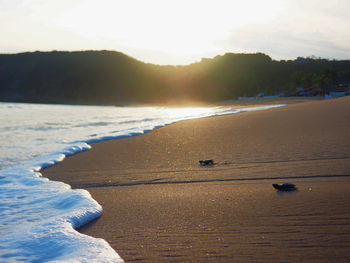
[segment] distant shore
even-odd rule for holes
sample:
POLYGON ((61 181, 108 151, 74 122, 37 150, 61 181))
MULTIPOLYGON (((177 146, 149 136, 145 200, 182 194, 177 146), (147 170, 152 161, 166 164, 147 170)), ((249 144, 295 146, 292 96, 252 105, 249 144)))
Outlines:
POLYGON ((283 101, 290 106, 227 116, 182 121, 140 136, 96 143, 91 150, 68 158, 61 163, 42 171, 43 176, 68 183, 74 188, 86 188, 103 207, 104 212, 101 218, 81 229, 82 233, 106 239, 125 261, 158 262, 336 262, 350 262, 350 232, 350 96, 338 99, 298 101, 274 100, 276 104, 283 101), (289 182, 296 184, 298 190, 291 193, 278 193, 271 184, 289 182), (213 159, 215 166, 201 167, 198 160, 213 159))
POLYGON ((227 100, 223 100, 215 102, 209 103, 211 102, 198 102, 187 100, 180 101, 168 103, 148 104, 129 103, 120 104, 115 105, 117 106, 148 106, 152 107, 153 106, 176 107, 209 107, 216 106, 239 107, 246 107, 258 105, 267 105, 290 104, 301 103, 313 101, 325 100, 325 96, 304 96, 306 97, 298 96, 292 97, 281 97, 267 98, 261 97, 263 98, 257 98, 254 100, 241 100, 237 99, 227 100))
POLYGON ((230 100, 220 101, 215 104, 219 105, 225 105, 230 106, 243 105, 241 106, 250 105, 265 105, 286 104, 291 104, 308 102, 313 101, 325 100, 325 96, 320 96, 300 97, 297 96, 293 97, 281 97, 267 98, 261 97, 263 98, 257 98, 254 100, 240 100, 236 99, 234 100, 230 100))
POLYGON ((301 103, 310 101, 325 100, 325 97, 321 96, 309 96, 304 97, 287 97, 265 98, 258 98, 255 100, 240 100, 236 99, 228 100, 224 100, 210 103, 208 102, 201 102, 189 100, 179 100, 175 102, 161 103, 140 103, 134 102, 112 103, 97 103, 93 104, 89 103, 74 103, 70 102, 62 103, 26 102, 8 101, 0 101, 0 103, 13 103, 36 104, 58 105, 89 106, 105 106, 128 107, 211 107, 216 106, 239 107, 245 107, 257 105, 269 105, 286 104, 290 104, 301 103))
POLYGON ((318 58, 305 58, 299 57, 293 60, 287 60, 276 61, 266 54, 260 53, 228 53, 210 58, 205 58, 192 64, 178 66, 172 65, 164 66, 141 62, 120 52, 104 50, 89 51, 75 51, 29 52, 14 54, 0 54, 0 101, 8 101, 42 103, 60 103, 97 105, 104 104, 130 105, 130 103, 171 104, 184 100, 200 103, 212 102, 241 97, 286 95, 290 96, 307 95, 319 95, 334 91, 349 91, 350 80, 349 76, 350 60, 330 60, 318 58))

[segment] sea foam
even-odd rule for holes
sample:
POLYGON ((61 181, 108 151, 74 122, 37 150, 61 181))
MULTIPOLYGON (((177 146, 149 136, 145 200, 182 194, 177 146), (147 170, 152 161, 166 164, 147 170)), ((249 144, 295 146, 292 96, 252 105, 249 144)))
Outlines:
POLYGON ((236 109, 220 107, 204 108, 126 107, 125 108, 89 106, 46 105, 31 104, 0 103, 0 216, 0 262, 123 262, 119 255, 109 245, 105 240, 91 237, 79 233, 75 229, 102 215, 102 207, 93 199, 87 191, 82 189, 74 190, 68 185, 62 182, 51 181, 41 176, 40 170, 62 161, 65 157, 92 148, 88 143, 104 140, 133 136, 142 134, 156 128, 186 119, 232 114, 248 111, 267 109, 283 105, 236 109))

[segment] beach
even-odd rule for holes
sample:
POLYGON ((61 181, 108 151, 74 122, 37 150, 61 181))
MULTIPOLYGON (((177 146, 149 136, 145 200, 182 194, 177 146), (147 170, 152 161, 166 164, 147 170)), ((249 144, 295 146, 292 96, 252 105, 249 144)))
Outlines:
POLYGON ((106 240, 126 262, 140 261, 145 262, 350 262, 350 97, 330 100, 321 100, 290 104, 286 107, 243 113, 239 114, 182 121, 139 136, 95 143, 91 150, 66 158, 63 162, 41 171, 44 177, 70 184, 74 188, 85 188, 103 208, 103 216, 79 230, 83 233, 106 240), (271 184, 293 182, 297 187, 297 191, 282 193, 275 190, 271 184), (214 166, 199 166, 199 160, 214 159, 214 166))

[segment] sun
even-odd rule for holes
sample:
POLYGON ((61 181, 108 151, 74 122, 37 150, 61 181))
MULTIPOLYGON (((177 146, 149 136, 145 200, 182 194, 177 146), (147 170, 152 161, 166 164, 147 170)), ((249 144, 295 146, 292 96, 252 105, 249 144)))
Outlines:
POLYGON ((256 0, 252 1, 219 0, 215 1, 181 0, 174 1, 158 0, 127 1, 107 0, 99 1, 85 0, 77 7, 66 13, 58 23, 92 41, 108 41, 112 44, 147 50, 151 50, 178 56, 184 56, 212 52, 216 52, 216 44, 227 38, 231 30, 254 22, 265 21, 274 17, 275 12, 280 6, 278 0, 260 1, 256 0))

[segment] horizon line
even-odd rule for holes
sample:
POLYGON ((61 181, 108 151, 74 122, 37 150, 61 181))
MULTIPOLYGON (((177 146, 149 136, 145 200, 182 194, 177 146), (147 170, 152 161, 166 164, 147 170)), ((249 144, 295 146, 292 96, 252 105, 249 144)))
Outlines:
POLYGON ((315 59, 313 60, 319 59, 333 61, 350 61, 350 58, 337 59, 335 58, 329 58, 312 55, 306 56, 297 56, 296 58, 280 59, 275 59, 270 55, 261 51, 249 52, 232 52, 228 51, 222 54, 218 54, 211 57, 202 57, 198 60, 189 63, 183 64, 170 64, 172 63, 165 64, 161 64, 152 62, 148 62, 134 56, 128 54, 121 51, 109 49, 85 49, 77 50, 53 49, 51 50, 39 50, 17 51, 12 51, 14 52, 9 51, 6 53, 0 52, 0 55, 13 55, 29 53, 42 53, 65 52, 71 53, 78 52, 113 52, 120 53, 126 56, 146 64, 151 64, 161 66, 187 66, 192 64, 199 63, 204 59, 213 59, 218 56, 223 56, 226 54, 240 54, 244 55, 257 54, 263 54, 269 56, 271 60, 280 62, 283 61, 294 61, 300 58, 307 59, 315 59))

